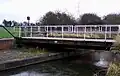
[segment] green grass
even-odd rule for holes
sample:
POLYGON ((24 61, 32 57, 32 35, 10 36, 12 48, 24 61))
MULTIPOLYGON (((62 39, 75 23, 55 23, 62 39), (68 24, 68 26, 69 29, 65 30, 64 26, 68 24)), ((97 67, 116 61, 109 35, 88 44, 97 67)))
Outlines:
MULTIPOLYGON (((12 37, 4 28, 0 27, 0 38, 12 38, 12 37)), ((19 31, 18 33, 19 28, 18 30, 18 28, 14 29, 16 30, 14 31, 13 27, 6 27, 14 36, 18 36, 19 31), (15 31, 16 31, 16 32, 15 33, 15 31)))

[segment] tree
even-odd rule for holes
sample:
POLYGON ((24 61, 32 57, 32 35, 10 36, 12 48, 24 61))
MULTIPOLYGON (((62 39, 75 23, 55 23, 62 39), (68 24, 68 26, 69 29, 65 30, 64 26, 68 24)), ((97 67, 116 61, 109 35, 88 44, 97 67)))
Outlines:
POLYGON ((7 24, 7 22, 4 18, 3 23, 5 27, 7 24))
POLYGON ((65 13, 66 12, 59 13, 61 12, 54 12, 56 13, 49 11, 51 12, 47 12, 40 21, 41 24, 46 25, 67 25, 74 24, 75 23, 75 19, 71 16, 65 13))
POLYGON ((12 26, 18 26, 21 25, 17 22, 13 20, 12 22, 12 26))
POLYGON ((106 16, 104 16, 103 20, 105 24, 120 24, 120 14, 109 14, 106 16))
POLYGON ((78 24, 89 25, 94 25, 103 24, 103 23, 100 17, 95 14, 85 13, 87 14, 83 14, 80 19, 79 18, 78 24))
POLYGON ((3 22, 4 26, 9 27, 12 25, 12 21, 8 21, 4 19, 3 22))

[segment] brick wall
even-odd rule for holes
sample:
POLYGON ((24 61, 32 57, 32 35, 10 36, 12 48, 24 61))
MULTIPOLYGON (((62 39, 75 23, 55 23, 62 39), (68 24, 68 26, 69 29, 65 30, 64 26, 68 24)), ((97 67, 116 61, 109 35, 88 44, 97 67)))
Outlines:
POLYGON ((0 39, 0 50, 4 50, 12 48, 14 41, 14 39, 0 39))

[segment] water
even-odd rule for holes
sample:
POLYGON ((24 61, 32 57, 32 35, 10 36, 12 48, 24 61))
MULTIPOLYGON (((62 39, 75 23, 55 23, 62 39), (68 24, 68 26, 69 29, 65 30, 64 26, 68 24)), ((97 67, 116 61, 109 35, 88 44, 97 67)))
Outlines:
POLYGON ((113 54, 111 52, 107 51, 102 51, 104 52, 100 52, 100 54, 96 54, 96 56, 93 56, 99 60, 93 64, 96 64, 94 65, 105 68, 109 67, 109 63, 113 60, 113 54))
POLYGON ((104 60, 104 58, 100 58, 100 61, 96 62, 95 65, 100 67, 107 68, 109 66, 108 63, 109 65, 108 61, 104 60))
POLYGON ((77 62, 80 60, 77 60, 77 61, 73 59, 73 60, 64 59, 64 60, 51 61, 51 62, 38 64, 27 66, 26 67, 18 68, 6 71, 0 72, 0 76, 93 76, 93 75, 95 71, 95 67, 94 66, 90 64, 85 64, 84 62, 84 64, 80 62, 77 62))

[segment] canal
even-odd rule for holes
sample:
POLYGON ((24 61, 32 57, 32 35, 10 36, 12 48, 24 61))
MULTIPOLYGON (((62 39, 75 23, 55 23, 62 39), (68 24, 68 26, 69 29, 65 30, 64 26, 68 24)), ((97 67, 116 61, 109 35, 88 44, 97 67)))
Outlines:
POLYGON ((96 67, 91 64, 82 62, 80 59, 79 57, 79 59, 74 57, 74 58, 65 59, 61 60, 47 62, 45 63, 41 63, 28 66, 14 69, 9 70, 0 72, 0 76, 93 76, 94 72, 95 74, 96 68, 96 67))

